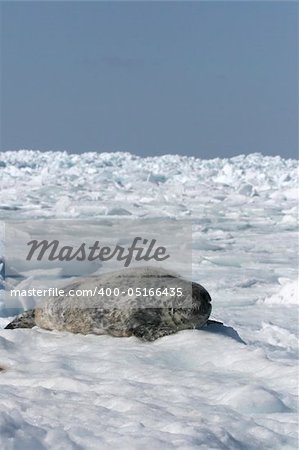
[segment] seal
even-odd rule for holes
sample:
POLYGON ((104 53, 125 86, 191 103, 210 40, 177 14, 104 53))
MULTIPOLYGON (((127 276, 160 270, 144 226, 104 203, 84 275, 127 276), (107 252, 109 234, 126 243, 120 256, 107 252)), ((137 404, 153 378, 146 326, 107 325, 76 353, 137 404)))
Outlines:
POLYGON ((119 337, 135 336, 146 341, 152 341, 163 336, 170 335, 180 330, 200 328, 207 324, 211 311, 211 297, 204 287, 197 283, 186 280, 176 273, 161 268, 145 267, 134 267, 120 271, 80 278, 64 287, 63 294, 47 298, 33 310, 27 311, 14 319, 11 323, 7 325, 5 329, 24 328, 31 328, 36 325, 47 330, 66 331, 76 333, 101 335, 106 334, 119 337))

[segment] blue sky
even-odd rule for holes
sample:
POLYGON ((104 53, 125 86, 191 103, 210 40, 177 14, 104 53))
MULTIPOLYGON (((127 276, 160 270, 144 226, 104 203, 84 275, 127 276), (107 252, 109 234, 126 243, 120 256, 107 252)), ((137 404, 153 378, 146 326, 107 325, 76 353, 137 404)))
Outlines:
POLYGON ((168 153, 186 154, 204 158, 223 157, 252 152, 289 157, 298 157, 297 142, 297 36, 298 2, 46 2, 1 2, 1 150, 25 148, 45 150, 65 150, 78 153, 85 151, 128 151, 140 155, 158 155, 168 153))

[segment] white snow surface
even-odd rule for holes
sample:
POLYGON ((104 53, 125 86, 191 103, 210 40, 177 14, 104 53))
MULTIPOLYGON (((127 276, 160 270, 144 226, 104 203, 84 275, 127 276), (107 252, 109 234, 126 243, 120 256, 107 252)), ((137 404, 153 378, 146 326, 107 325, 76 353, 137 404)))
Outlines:
POLYGON ((110 336, 77 335, 34 329, 3 330, 10 318, 0 318, 0 426, 0 450, 71 449, 262 449, 298 449, 298 268, 297 251, 298 161, 254 154, 226 159, 201 160, 195 158, 170 155, 159 157, 142 158, 126 153, 88 153, 73 155, 62 152, 42 152, 22 150, 0 153, 0 219, 65 218, 94 218, 106 216, 155 217, 170 217, 193 221, 193 279, 203 285, 211 294, 213 301, 212 317, 224 321, 224 326, 212 325, 201 330, 188 330, 158 340, 153 343, 144 343, 135 338, 114 338, 110 336))

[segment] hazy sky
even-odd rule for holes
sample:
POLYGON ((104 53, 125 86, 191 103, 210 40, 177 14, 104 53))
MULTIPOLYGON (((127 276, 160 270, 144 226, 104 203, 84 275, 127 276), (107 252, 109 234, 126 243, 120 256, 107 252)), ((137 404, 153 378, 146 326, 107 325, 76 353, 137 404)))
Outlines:
POLYGON ((155 155, 167 153, 187 154, 205 158, 230 156, 242 153, 261 152, 265 154, 297 158, 297 48, 298 2, 223 2, 1 2, 1 150, 25 148, 45 150, 66 150, 70 152, 97 151, 128 151, 141 155, 155 155))

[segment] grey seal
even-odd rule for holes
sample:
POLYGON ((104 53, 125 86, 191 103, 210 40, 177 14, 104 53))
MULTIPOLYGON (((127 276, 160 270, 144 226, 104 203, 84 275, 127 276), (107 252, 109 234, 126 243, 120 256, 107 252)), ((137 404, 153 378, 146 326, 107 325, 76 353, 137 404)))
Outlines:
POLYGON ((15 318, 11 323, 7 325, 5 329, 24 328, 31 328, 36 325, 47 330, 66 331, 75 333, 100 335, 107 334, 119 337, 135 336, 146 341, 152 341, 163 336, 169 335, 181 330, 200 328, 207 324, 211 311, 211 297, 205 288, 197 283, 186 280, 177 274, 165 269, 149 267, 134 267, 120 271, 81 278, 65 286, 63 294, 49 297, 33 310, 27 311, 15 318), (81 292, 86 292, 85 296, 75 296, 81 292))

